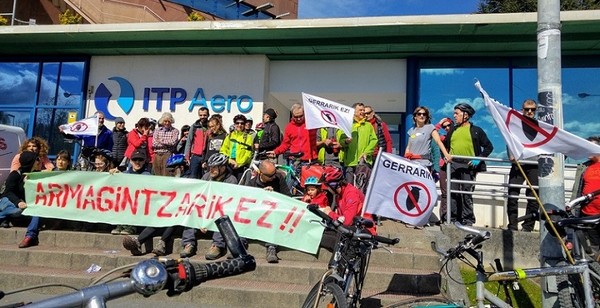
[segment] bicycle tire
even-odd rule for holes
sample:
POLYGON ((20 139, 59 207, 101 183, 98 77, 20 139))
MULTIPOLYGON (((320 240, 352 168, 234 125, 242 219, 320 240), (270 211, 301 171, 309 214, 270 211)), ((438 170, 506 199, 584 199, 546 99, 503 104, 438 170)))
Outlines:
POLYGON ((450 301, 443 297, 439 296, 429 296, 425 297, 421 297, 403 300, 384 307, 387 308, 406 308, 429 307, 438 307, 436 308, 447 307, 449 308, 454 307, 464 307, 464 306, 450 301))
MULTIPOLYGON (((330 282, 325 282, 322 293, 320 297, 320 301, 317 307, 329 307, 344 308, 348 308, 346 301, 346 297, 343 291, 339 285, 332 281, 330 282)), ((320 283, 316 283, 310 291, 306 298, 304 304, 303 302, 302 308, 309 308, 314 307, 315 301, 317 297, 320 283)))
POLYGON ((564 308, 585 308, 585 298, 582 286, 581 285, 580 278, 579 274, 572 274, 570 275, 562 275, 556 276, 556 281, 558 292, 558 297, 559 307, 564 308))

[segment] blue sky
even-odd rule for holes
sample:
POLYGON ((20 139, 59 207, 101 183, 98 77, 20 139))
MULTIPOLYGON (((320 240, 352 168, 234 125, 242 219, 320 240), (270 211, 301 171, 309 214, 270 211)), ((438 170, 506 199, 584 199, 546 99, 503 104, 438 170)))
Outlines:
POLYGON ((474 13, 477 9, 479 0, 299 0, 299 18, 327 18, 350 17, 383 16, 416 15, 460 14, 467 14, 474 13))

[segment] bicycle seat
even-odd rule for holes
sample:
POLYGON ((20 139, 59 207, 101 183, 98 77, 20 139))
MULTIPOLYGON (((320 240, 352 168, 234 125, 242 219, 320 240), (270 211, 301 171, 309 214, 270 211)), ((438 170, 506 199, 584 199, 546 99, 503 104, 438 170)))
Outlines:
POLYGON ((287 152, 289 153, 285 153, 284 156, 288 158, 299 158, 303 156, 303 152, 287 152))
POLYGON ((560 227, 567 227, 575 229, 588 229, 594 227, 600 223, 600 215, 593 216, 587 216, 583 217, 569 218, 561 219, 556 222, 556 225, 560 227))

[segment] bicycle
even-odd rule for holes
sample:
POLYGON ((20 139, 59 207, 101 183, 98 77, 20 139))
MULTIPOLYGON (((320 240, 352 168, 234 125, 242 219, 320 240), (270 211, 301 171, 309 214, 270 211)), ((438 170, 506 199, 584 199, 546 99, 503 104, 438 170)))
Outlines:
POLYGON ((569 247, 569 252, 574 258, 574 264, 566 264, 568 257, 556 266, 524 269, 518 269, 511 271, 503 271, 500 261, 496 260, 496 271, 489 273, 485 271, 483 263, 483 254, 480 250, 484 241, 490 238, 490 233, 456 223, 456 228, 469 233, 458 245, 446 251, 441 250, 437 248, 435 242, 432 242, 432 248, 441 255, 443 263, 442 268, 448 270, 449 261, 457 259, 474 268, 476 272, 476 281, 477 307, 484 307, 486 300, 499 307, 511 307, 512 300, 508 292, 508 282, 515 282, 520 279, 550 276, 556 276, 558 295, 558 301, 561 307, 595 307, 600 304, 598 300, 600 293, 600 266, 597 262, 588 260, 585 243, 582 239, 581 230, 590 229, 600 224, 600 215, 591 217, 575 217, 572 213, 574 209, 600 194, 600 190, 581 197, 567 203, 566 210, 555 211, 548 214, 560 216, 552 221, 558 229, 561 236, 567 239, 565 247, 569 247), (484 288, 484 282, 495 281, 504 286, 507 299, 506 302, 484 288), (469 255, 477 261, 474 265, 465 255, 469 255))
MULTIPOLYGON (((300 181, 297 176, 294 168, 290 165, 282 165, 276 164, 276 169, 283 174, 290 190, 291 195, 295 197, 299 197, 303 196, 303 189, 300 184, 300 181)), ((259 152, 255 152, 248 168, 245 170, 240 178, 239 185, 246 185, 252 179, 258 175, 259 171, 258 167, 261 161, 269 158, 267 151, 263 151, 259 152)), ((303 153, 286 153, 292 157, 301 157, 303 153)))
MULTIPOLYGON (((68 294, 60 295, 27 304, 24 306, 33 308, 52 307, 106 307, 106 302, 118 298, 132 294, 138 293, 146 297, 153 295, 166 288, 168 296, 175 296, 188 291, 206 281, 237 275, 252 271, 256 268, 256 262, 254 257, 248 254, 242 242, 228 216, 222 216, 215 221, 218 228, 225 239, 226 243, 234 258, 228 260, 203 264, 191 263, 188 258, 175 260, 163 258, 154 258, 117 268, 97 279, 89 286, 68 294), (126 268, 130 269, 115 279, 128 277, 130 278, 96 284, 101 280, 115 272, 126 268)), ((55 286, 57 285, 42 285, 4 293, 8 295, 42 287, 55 286)), ((13 306, 17 307, 25 303, 20 303, 13 306)))
POLYGON ((333 250, 332 257, 328 265, 328 269, 309 292, 302 306, 304 308, 325 306, 342 308, 351 307, 356 307, 360 304, 362 289, 367 272, 372 250, 381 247, 379 243, 394 245, 400 241, 397 237, 393 239, 371 234, 366 229, 373 227, 373 221, 358 216, 354 219, 352 227, 347 228, 340 222, 331 218, 323 212, 316 205, 308 204, 307 209, 321 218, 320 223, 328 230, 332 230, 338 234, 339 238, 333 250))

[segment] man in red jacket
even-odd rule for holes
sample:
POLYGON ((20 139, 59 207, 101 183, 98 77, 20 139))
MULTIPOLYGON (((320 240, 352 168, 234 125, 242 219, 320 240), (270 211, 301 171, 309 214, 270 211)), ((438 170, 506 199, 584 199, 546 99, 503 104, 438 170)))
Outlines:
POLYGON ((303 154, 299 159, 301 164, 317 160, 317 129, 306 130, 305 117, 303 107, 301 104, 295 104, 291 107, 292 119, 288 124, 285 129, 282 143, 272 151, 267 152, 273 157, 284 153, 287 151, 294 153, 302 152, 303 154))
POLYGON ((369 106, 365 106, 365 116, 367 121, 371 123, 377 136, 378 144, 372 156, 376 157, 380 148, 382 148, 384 152, 392 153, 393 143, 389 130, 388 125, 384 122, 381 119, 374 111, 373 107, 369 106))

